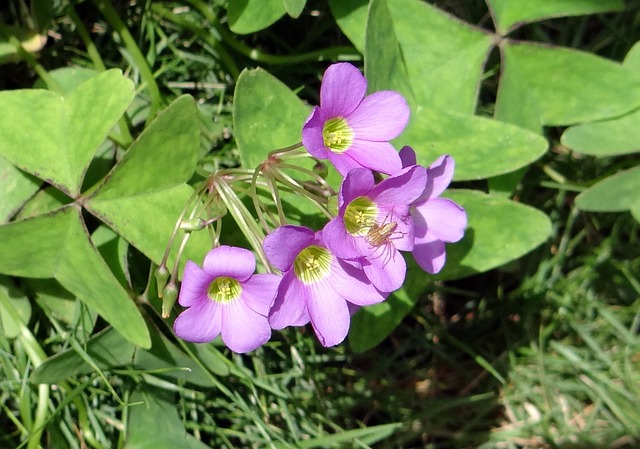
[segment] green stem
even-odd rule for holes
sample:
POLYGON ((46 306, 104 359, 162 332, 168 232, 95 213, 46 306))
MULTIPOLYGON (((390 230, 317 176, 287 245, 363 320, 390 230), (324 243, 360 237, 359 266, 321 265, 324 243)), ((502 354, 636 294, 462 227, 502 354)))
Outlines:
POLYGON ((93 0, 93 2, 101 13, 120 36, 127 50, 132 58, 138 69, 141 77, 147 88, 151 98, 150 110, 146 122, 147 124, 151 122, 156 115, 162 104, 162 97, 157 83, 146 59, 137 45, 133 37, 113 6, 108 0, 93 0))

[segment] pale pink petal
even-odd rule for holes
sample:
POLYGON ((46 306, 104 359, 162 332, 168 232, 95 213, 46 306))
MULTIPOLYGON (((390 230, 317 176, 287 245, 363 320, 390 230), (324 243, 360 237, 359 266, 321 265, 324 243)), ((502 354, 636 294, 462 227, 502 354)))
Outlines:
POLYGON ((375 184, 373 174, 369 169, 357 168, 350 171, 343 180, 340 190, 339 197, 339 206, 340 212, 342 215, 347 205, 356 198, 362 196, 366 196, 375 184))
POLYGON ((431 164, 427 170, 427 174, 428 178, 425 190, 420 199, 438 197, 449 185, 453 178, 455 166, 453 158, 448 155, 442 155, 435 162, 431 164))
POLYGON ((366 93, 367 85, 367 81, 360 71, 354 66, 348 63, 337 63, 328 67, 323 76, 320 93, 320 105, 327 117, 345 117, 351 113, 360 103, 366 93))
POLYGON ((190 307, 204 301, 208 301, 208 297, 207 295, 209 286, 213 279, 213 278, 206 273, 195 263, 188 259, 185 266, 179 296, 178 298, 179 304, 185 307, 190 307))
POLYGON ((181 313, 176 319, 173 326, 176 336, 184 340, 197 343, 209 342, 213 340, 220 334, 222 325, 222 313, 220 305, 208 299, 207 302, 191 307, 181 313))
POLYGON ((326 347, 334 346, 342 342, 347 335, 350 323, 350 315, 346 300, 340 294, 333 289, 332 284, 333 279, 328 277, 318 283, 306 286, 307 292, 307 303, 312 325, 317 336, 321 344, 326 347))
POLYGON ((283 272, 288 270, 292 265, 295 259, 299 253, 313 242, 315 236, 313 230, 300 226, 286 225, 278 228, 266 236, 263 243, 263 247, 266 255, 272 265, 283 272))
POLYGON ((354 238, 346 230, 342 216, 336 216, 325 225, 322 232, 323 236, 323 240, 331 252, 338 257, 343 258, 355 258, 362 255, 356 245, 355 247, 354 238))
POLYGON ((383 247, 381 246, 375 254, 367 258, 363 265, 364 272, 375 287, 381 291, 386 292, 391 292, 396 290, 401 287, 404 282, 406 274, 406 263, 401 253, 399 253, 393 245, 387 245, 383 247))
POLYGON ((243 353, 251 351, 255 349, 268 341, 271 335, 271 329, 267 317, 256 312, 246 304, 242 297, 238 299, 224 304, 221 333, 223 342, 232 350, 237 353, 243 353))
POLYGON ((356 268, 342 260, 336 259, 332 266, 331 277, 331 287, 350 303, 360 306, 372 305, 384 301, 388 294, 377 290, 361 269, 356 268))
POLYGON ((445 243, 428 234, 425 237, 419 241, 417 239, 414 249, 412 253, 415 260, 422 269, 428 273, 433 274, 438 273, 443 268, 446 258, 445 247, 445 243))
POLYGON ((402 169, 402 164, 399 154, 389 142, 377 142, 354 139, 353 143, 343 155, 348 155, 360 166, 383 173, 393 175, 402 169))
POLYGON ((354 132, 355 138, 370 141, 389 141, 399 136, 407 125, 409 119, 410 111, 408 104, 402 95, 394 91, 379 91, 365 97, 357 108, 347 116, 347 121, 354 132))
POLYGON ((278 287, 282 277, 274 274, 254 274, 248 281, 242 284, 242 300, 255 312, 265 316, 269 314, 270 309, 274 302, 278 287))
POLYGON ((203 269, 207 274, 213 278, 224 276, 231 277, 240 281, 246 280, 254 273, 256 264, 254 255, 251 251, 242 248, 223 245, 210 251, 205 258, 203 265, 203 269))
POLYGON ((332 151, 328 151, 327 154, 329 161, 333 164, 336 169, 343 177, 347 175, 351 170, 364 167, 363 165, 353 159, 348 153, 348 151, 340 154, 335 153, 332 151))
POLYGON ((292 270, 284 274, 278 290, 275 301, 269 313, 269 324, 274 329, 282 329, 288 326, 297 325, 300 323, 307 312, 307 290, 302 282, 298 280, 292 270))
POLYGON ((307 151, 313 156, 319 159, 327 159, 329 150, 325 148, 324 141, 322 134, 326 118, 320 108, 316 106, 304 124, 302 130, 302 142, 307 151))
POLYGON ((463 237, 467 224, 467 216, 465 210, 457 204, 451 200, 442 198, 435 198, 415 205, 415 211, 413 214, 416 226, 422 227, 426 227, 431 235, 435 238, 447 242, 457 242, 463 237))
POLYGON ((415 165, 404 169, 397 174, 382 181, 374 187, 368 196, 376 203, 399 204, 408 205, 420 197, 424 190, 427 180, 427 173, 424 167, 415 165))

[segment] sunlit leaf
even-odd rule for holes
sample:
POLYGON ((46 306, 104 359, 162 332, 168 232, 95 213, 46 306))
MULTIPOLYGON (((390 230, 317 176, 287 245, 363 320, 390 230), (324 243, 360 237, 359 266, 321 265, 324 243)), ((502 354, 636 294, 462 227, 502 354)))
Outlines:
POLYGON ((0 109, 6 117, 20 117, 20 126, 16 126, 13 120, 0 120, 0 155, 25 171, 56 186, 71 196, 79 195, 83 176, 98 146, 128 106, 134 96, 133 83, 122 75, 119 70, 109 70, 89 79, 64 97, 54 92, 35 89, 0 92, 0 109))
POLYGON ((624 7, 624 0, 519 0, 515 1, 505 0, 487 0, 496 28, 500 34, 504 35, 520 25, 549 18, 600 13, 614 11, 621 11, 624 7))

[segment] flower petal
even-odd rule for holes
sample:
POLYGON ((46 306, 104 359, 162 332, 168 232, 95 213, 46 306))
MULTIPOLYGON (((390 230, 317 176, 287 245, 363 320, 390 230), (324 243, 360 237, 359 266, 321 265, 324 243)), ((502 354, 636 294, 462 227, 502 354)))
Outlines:
POLYGON ((232 350, 237 353, 243 353, 251 351, 255 349, 268 341, 271 335, 271 329, 266 316, 255 312, 242 298, 224 305, 221 334, 223 342, 232 350))
POLYGON ((313 110, 311 114, 307 119, 302 129, 302 142, 307 151, 313 156, 319 159, 328 159, 328 150, 325 148, 322 133, 326 118, 321 109, 316 106, 313 110))
POLYGON ((323 236, 323 240, 328 249, 336 256, 342 258, 355 258, 362 255, 359 249, 355 244, 355 239, 347 231, 344 224, 343 217, 339 215, 335 217, 326 224, 322 231, 323 236))
POLYGON ((274 302, 278 287, 282 278, 274 274, 254 274, 248 281, 242 284, 242 297, 244 302, 254 311, 259 314, 266 316, 269 314, 270 309, 274 302))
POLYGON ((274 329, 282 329, 288 326, 307 324, 302 320, 307 312, 307 290, 303 283, 296 278, 292 270, 284 274, 281 282, 273 305, 269 313, 269 324, 274 329))
POLYGON ((465 210, 455 202, 451 200, 443 198, 433 198, 415 205, 413 215, 417 227, 426 228, 433 237, 444 242, 457 242, 463 237, 467 224, 467 216, 465 210))
POLYGON ((203 269, 207 274, 213 278, 224 276, 231 277, 240 281, 246 280, 254 273, 256 265, 255 258, 252 252, 244 248, 223 245, 213 249, 206 255, 203 265, 203 269))
POLYGON ((317 336, 321 344, 326 347, 334 346, 342 342, 347 335, 350 323, 350 313, 346 301, 332 286, 333 277, 327 277, 324 280, 312 285, 307 286, 308 292, 308 296, 307 303, 312 325, 317 336))
POLYGON ((427 168, 427 174, 428 178, 425 190, 421 198, 431 198, 438 197, 449 185, 453 178, 455 166, 453 158, 448 155, 442 155, 427 168))
POLYGON ((323 76, 320 93, 320 105, 328 118, 337 117, 345 117, 351 113, 360 103, 364 97, 367 87, 367 81, 360 71, 354 65, 347 63, 337 63, 328 67, 323 76))
POLYGON ((375 184, 373 174, 370 169, 361 168, 357 168, 350 171, 349 172, 344 179, 341 186, 339 196, 339 204, 340 214, 342 215, 347 205, 353 200, 358 197, 367 195, 374 186, 375 184))
POLYGON ((369 141, 389 141, 399 136, 407 125, 410 113, 410 109, 404 97, 396 91, 379 91, 365 97, 355 110, 346 117, 348 123, 353 130, 356 138, 369 141))
POLYGON ((348 153, 348 151, 344 153, 338 154, 331 151, 327 151, 327 155, 329 160, 343 177, 347 175, 351 170, 359 168, 363 168, 363 165, 353 159, 348 153))
POLYGON ((394 174, 402 169, 402 164, 399 154, 389 142, 378 142, 362 140, 355 138, 348 150, 342 155, 349 155, 359 166, 387 174, 394 174))
POLYGON ((405 146, 401 148, 399 153, 402 161, 403 169, 412 165, 417 165, 417 161, 415 152, 411 146, 405 146))
POLYGON ((295 259, 299 253, 313 242, 314 238, 314 233, 311 229, 301 226, 285 225, 278 228, 265 237, 263 244, 264 251, 271 264, 283 272, 288 270, 292 265, 295 259))
POLYGON ((388 293, 384 293, 375 288, 371 282, 366 276, 362 269, 356 268, 342 260, 337 259, 332 267, 331 278, 331 282, 332 288, 342 296, 348 302, 358 306, 363 306, 375 304, 383 301, 388 295, 388 293))
POLYGON ((383 180, 371 190, 368 196, 371 200, 377 203, 392 204, 401 204, 408 205, 420 197, 424 190, 427 180, 427 173, 423 166, 415 165, 405 169, 396 175, 383 180))
POLYGON ((363 268, 365 273, 375 287, 383 292, 391 292, 396 290, 401 287, 404 282, 406 274, 406 263, 401 253, 399 253, 393 245, 385 245, 384 247, 380 247, 380 251, 366 259, 366 263, 363 263, 363 268))
POLYGON ((428 234, 418 242, 417 239, 414 249, 412 253, 415 260, 422 269, 428 273, 433 274, 438 273, 443 268, 446 258, 445 247, 445 243, 428 234))
POLYGON ((197 264, 190 260, 188 260, 185 266, 180 290, 178 299, 180 306, 189 307, 208 300, 207 295, 208 288, 213 279, 213 278, 203 271, 197 264))
POLYGON ((213 340, 220 334, 222 325, 221 324, 222 307, 218 304, 212 301, 208 301, 203 304, 191 307, 181 313, 176 319, 173 326, 176 336, 184 340, 197 343, 209 342, 213 340))

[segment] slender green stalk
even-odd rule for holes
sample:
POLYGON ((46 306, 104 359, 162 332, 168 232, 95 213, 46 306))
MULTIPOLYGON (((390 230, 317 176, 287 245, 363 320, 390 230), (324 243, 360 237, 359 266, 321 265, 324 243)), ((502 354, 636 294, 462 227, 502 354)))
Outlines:
POLYGON ((145 83, 151 98, 151 103, 149 112, 146 122, 147 124, 151 122, 158 112, 162 104, 162 97, 154 76, 146 59, 137 45, 133 37, 113 6, 108 0, 93 0, 93 2, 101 13, 120 36, 126 48, 133 60, 140 73, 143 82, 145 83))

